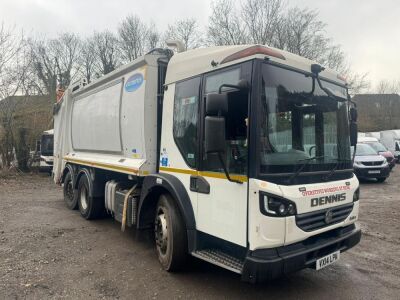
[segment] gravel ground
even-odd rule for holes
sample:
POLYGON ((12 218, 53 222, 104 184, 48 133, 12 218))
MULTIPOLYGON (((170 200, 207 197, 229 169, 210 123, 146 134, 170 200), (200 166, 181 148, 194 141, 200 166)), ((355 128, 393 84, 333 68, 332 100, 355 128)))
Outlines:
POLYGON ((162 271, 156 257, 151 234, 134 230, 120 231, 120 225, 111 219, 86 222, 77 211, 68 211, 63 202, 61 188, 53 184, 50 178, 43 175, 29 175, 0 177, 0 299, 46 299, 50 298, 81 299, 152 298, 189 298, 193 299, 224 298, 313 299, 400 299, 400 197, 399 192, 400 164, 386 183, 380 184, 373 182, 362 183, 360 221, 364 235, 360 244, 342 255, 339 262, 318 272, 308 269, 266 284, 252 285, 241 282, 239 276, 201 261, 193 259, 187 271, 177 274, 172 274, 162 271))

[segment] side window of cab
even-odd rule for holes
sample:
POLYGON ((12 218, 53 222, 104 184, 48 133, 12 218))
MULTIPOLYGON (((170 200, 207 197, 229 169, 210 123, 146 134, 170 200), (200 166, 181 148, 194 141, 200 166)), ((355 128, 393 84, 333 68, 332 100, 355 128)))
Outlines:
POLYGON ((201 81, 200 76, 177 83, 175 89, 173 124, 173 137, 182 156, 189 167, 193 168, 197 168, 198 146, 198 138, 197 134, 198 130, 198 122, 200 85, 201 81))

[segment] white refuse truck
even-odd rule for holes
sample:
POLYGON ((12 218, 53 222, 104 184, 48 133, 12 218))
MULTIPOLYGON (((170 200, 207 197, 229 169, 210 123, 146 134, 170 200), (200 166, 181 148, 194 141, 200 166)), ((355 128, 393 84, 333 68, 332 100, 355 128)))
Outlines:
POLYGON ((321 269, 338 260, 342 253, 360 242, 361 232, 357 222, 359 207, 359 183, 353 172, 350 147, 357 142, 356 109, 351 105, 346 83, 338 74, 304 58, 273 48, 257 45, 239 45, 202 48, 174 54, 170 49, 156 49, 90 84, 80 82, 72 84, 54 110, 55 140, 54 178, 63 188, 66 205, 71 209, 78 209, 85 219, 97 218, 109 213, 124 226, 154 230, 156 252, 163 268, 168 271, 180 270, 190 255, 240 274, 244 281, 255 282, 271 279, 305 268, 321 269))

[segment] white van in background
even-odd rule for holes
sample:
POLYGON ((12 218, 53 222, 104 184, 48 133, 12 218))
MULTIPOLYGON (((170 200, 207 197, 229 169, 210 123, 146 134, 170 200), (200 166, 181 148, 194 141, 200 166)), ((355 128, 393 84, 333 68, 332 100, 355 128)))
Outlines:
POLYGON ((385 131, 381 131, 380 134, 380 142, 384 145, 385 145, 388 150, 392 152, 395 157, 397 162, 399 163, 400 161, 400 130, 387 130, 385 131))

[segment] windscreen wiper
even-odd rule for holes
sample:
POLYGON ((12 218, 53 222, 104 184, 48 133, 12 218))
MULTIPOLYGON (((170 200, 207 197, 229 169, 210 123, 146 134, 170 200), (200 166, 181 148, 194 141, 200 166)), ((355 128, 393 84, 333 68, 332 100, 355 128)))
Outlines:
POLYGON ((341 159, 337 159, 337 161, 335 165, 327 175, 322 178, 326 181, 328 181, 329 180, 331 176, 335 173, 339 165, 339 163, 344 162, 349 162, 349 160, 341 159))
POLYGON ((296 171, 287 181, 288 184, 292 183, 293 179, 295 179, 309 162, 313 161, 312 160, 325 158, 327 156, 314 156, 309 158, 297 160, 297 162, 301 162, 304 161, 304 162, 296 171))

